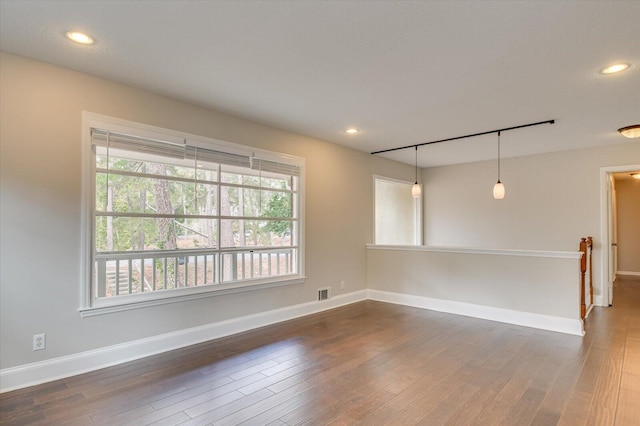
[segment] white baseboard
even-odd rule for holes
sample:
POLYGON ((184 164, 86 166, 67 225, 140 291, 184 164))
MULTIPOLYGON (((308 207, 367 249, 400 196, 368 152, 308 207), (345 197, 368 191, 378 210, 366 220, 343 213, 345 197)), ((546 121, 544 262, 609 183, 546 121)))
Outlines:
POLYGON ((593 304, 596 306, 605 306, 604 303, 604 297, 601 295, 594 295, 594 300, 593 304))
POLYGON ((0 393, 48 382, 96 370, 191 345, 312 314, 368 299, 501 322, 582 336, 584 334, 582 321, 533 313, 523 312, 453 301, 369 289, 337 296, 321 302, 310 302, 164 334, 121 344, 24 365, 0 370, 0 393))
POLYGON ((472 304, 455 301, 432 298, 368 289, 368 299, 398 304, 454 314, 512 324, 558 332, 580 336, 584 335, 583 322, 579 319, 572 319, 512 310, 472 304))
POLYGON ((630 276, 640 276, 640 272, 624 271, 617 271, 617 275, 630 276))
POLYGON ((337 296, 320 302, 315 301, 223 321, 164 334, 116 345, 38 362, 0 370, 0 393, 48 382, 84 373, 187 346, 296 318, 312 314, 365 300, 367 296, 366 289, 337 296))

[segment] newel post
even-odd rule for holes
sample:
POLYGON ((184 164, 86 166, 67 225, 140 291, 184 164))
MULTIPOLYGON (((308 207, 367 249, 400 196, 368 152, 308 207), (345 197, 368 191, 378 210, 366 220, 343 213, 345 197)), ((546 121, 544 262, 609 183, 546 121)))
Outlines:
POLYGON ((580 264, 580 309, 581 319, 585 320, 584 319, 586 315, 585 294, 585 276, 587 261, 587 238, 581 238, 580 245, 580 251, 582 254, 580 264))
POLYGON ((590 305, 593 305, 593 271, 592 267, 593 245, 593 238, 590 236, 587 237, 587 241, 589 252, 589 273, 590 305))

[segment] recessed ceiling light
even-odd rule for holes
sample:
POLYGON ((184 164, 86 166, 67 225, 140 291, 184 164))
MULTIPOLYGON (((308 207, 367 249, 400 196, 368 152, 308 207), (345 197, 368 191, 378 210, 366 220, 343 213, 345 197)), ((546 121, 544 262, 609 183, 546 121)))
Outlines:
POLYGON ((631 175, 634 179, 639 180, 640 180, 640 173, 631 173, 631 175))
POLYGON ((345 130, 344 133, 351 135, 354 135, 360 133, 360 130, 356 128, 349 128, 345 130))
POLYGON ((77 43, 86 45, 90 45, 94 44, 94 39, 88 35, 80 32, 72 31, 70 31, 65 34, 67 38, 77 43))
POLYGON ((616 63, 618 64, 613 64, 601 70, 601 73, 606 75, 609 74, 613 74, 621 72, 626 70, 629 68, 629 64, 623 63, 616 63))

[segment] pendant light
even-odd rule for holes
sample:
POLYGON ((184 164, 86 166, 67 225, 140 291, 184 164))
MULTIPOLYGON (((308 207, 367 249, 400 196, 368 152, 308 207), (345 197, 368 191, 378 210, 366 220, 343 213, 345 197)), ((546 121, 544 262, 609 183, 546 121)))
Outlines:
POLYGON ((505 195, 505 188, 503 184, 500 179, 500 136, 501 132, 498 130, 498 141, 497 145, 498 149, 497 164, 498 174, 498 178, 497 182, 494 186, 493 191, 493 195, 494 199, 503 199, 505 195))
POLYGON ((412 187, 411 192, 413 197, 416 198, 420 197, 421 193, 421 188, 417 181, 418 167, 417 157, 418 151, 418 147, 416 144, 415 149, 415 182, 413 186, 412 187))

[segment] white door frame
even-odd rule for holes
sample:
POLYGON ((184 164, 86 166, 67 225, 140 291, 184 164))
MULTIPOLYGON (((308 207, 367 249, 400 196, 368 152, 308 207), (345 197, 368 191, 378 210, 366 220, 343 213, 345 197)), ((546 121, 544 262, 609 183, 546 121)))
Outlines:
POLYGON ((600 293, 602 296, 602 306, 608 306, 611 302, 609 295, 609 284, 611 276, 610 269, 610 247, 611 243, 610 228, 610 221, 608 209, 608 191, 610 187, 610 175, 613 173, 638 171, 640 168, 640 164, 634 164, 630 165, 604 167, 600 168, 600 191, 601 221, 601 230, 600 234, 601 248, 600 264, 601 268, 601 278, 600 293))

